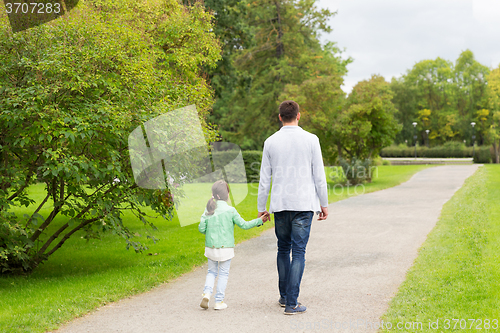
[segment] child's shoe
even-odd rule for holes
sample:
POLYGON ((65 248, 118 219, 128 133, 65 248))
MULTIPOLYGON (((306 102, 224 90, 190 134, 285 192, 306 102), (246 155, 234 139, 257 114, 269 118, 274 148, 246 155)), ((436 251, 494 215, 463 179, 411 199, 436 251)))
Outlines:
POLYGON ((214 310, 222 310, 227 308, 227 304, 222 301, 223 302, 219 302, 215 303, 214 310))
POLYGON ((201 307, 205 309, 208 309, 209 305, 210 294, 205 294, 201 295, 203 296, 202 300, 200 304, 200 308, 201 307))

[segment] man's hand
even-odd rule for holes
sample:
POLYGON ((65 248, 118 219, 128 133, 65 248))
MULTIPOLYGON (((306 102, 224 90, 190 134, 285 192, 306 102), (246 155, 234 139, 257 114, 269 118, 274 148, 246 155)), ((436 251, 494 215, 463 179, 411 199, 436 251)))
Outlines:
POLYGON ((321 207, 321 211, 319 215, 317 220, 325 220, 328 216, 328 207, 321 207))
POLYGON ((258 218, 261 218, 263 222, 264 223, 270 220, 270 215, 268 211, 263 211, 265 212, 259 212, 258 214, 258 218))

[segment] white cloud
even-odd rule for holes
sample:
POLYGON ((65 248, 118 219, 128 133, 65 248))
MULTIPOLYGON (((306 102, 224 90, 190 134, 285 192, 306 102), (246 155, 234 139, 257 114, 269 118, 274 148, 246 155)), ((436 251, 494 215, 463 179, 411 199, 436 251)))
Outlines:
POLYGON ((473 9, 473 15, 475 19, 481 22, 488 24, 497 22, 500 14, 500 1, 496 0, 474 0, 472 5, 473 9))
POLYGON ((494 0, 365 0, 319 0, 317 6, 339 11, 330 22, 333 30, 330 34, 323 34, 322 39, 336 42, 341 49, 346 48, 345 54, 352 57, 355 61, 348 66, 349 73, 345 80, 344 91, 349 92, 358 81, 369 78, 373 74, 380 74, 389 81, 391 77, 403 74, 418 61, 440 57, 454 62, 463 50, 470 49, 474 52, 476 59, 484 65, 497 67, 500 61, 500 44, 496 35, 500 29, 500 0, 494 0))

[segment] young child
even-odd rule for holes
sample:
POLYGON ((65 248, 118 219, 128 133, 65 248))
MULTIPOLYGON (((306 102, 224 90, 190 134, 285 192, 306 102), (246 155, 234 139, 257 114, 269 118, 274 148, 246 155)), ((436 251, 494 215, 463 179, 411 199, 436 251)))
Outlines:
POLYGON ((212 187, 212 198, 208 201, 205 212, 201 217, 201 221, 199 225, 199 231, 206 235, 205 248, 205 255, 208 259, 208 271, 203 292, 203 296, 200 306, 206 310, 209 305, 209 300, 212 293, 216 277, 219 275, 216 292, 214 310, 220 310, 227 308, 227 304, 223 302, 227 283, 231 260, 234 256, 234 226, 235 224, 244 229, 249 229, 256 226, 260 226, 269 219, 269 214, 246 222, 239 214, 234 207, 229 206, 227 202, 229 195, 229 186, 225 181, 219 180, 214 183, 212 187))

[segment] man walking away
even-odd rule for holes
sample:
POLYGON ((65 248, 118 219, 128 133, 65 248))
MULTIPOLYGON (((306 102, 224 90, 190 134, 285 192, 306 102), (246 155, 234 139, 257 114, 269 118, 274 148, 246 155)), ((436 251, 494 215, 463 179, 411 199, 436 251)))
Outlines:
POLYGON ((283 101, 279 107, 279 118, 283 123, 283 127, 265 141, 261 166, 258 196, 258 205, 259 217, 267 213, 266 206, 272 179, 271 198, 269 212, 274 213, 275 221, 275 231, 278 246, 277 261, 277 266, 279 278, 280 305, 285 308, 284 314, 296 314, 306 312, 306 307, 297 301, 300 289, 300 285, 305 265, 305 253, 314 212, 319 214, 318 220, 325 220, 328 215, 328 200, 326 179, 319 140, 316 135, 310 133, 297 126, 300 118, 299 106, 295 101, 283 101), (290 261, 290 250, 293 256, 290 261))

